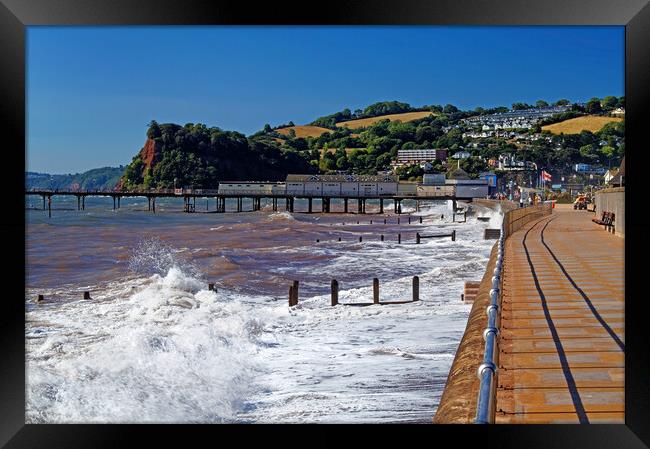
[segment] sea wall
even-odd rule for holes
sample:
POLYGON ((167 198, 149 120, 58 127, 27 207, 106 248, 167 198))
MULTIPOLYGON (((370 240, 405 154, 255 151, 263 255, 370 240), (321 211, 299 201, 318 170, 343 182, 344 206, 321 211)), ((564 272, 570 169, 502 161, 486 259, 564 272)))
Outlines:
MULTIPOLYGON (((489 302, 489 292, 492 284, 491 280, 496 262, 497 252, 496 242, 492 249, 490 257, 476 297, 472 306, 465 331, 458 348, 447 379, 440 403, 433 421, 435 423, 452 423, 465 424, 472 423, 475 417, 479 384, 477 370, 483 359, 484 343, 482 334, 487 322, 486 308, 489 302)), ((472 205, 498 210, 504 213, 517 209, 517 205, 510 201, 501 201, 481 199, 474 199, 472 205)))
POLYGON ((625 236, 625 188, 623 187, 600 190, 595 193, 595 198, 596 214, 597 218, 601 217, 603 212, 614 212, 615 216, 614 226, 616 235, 623 237, 625 236))

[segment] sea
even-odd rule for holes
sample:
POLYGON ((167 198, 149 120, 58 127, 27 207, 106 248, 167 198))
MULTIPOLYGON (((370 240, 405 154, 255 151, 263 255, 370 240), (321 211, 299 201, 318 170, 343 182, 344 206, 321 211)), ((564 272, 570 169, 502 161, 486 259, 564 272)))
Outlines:
MULTIPOLYGON (((344 214, 342 201, 332 200, 331 213, 307 213, 307 200, 296 200, 294 213, 285 212, 282 200, 276 213, 264 200, 260 212, 215 213, 215 200, 197 199, 195 213, 184 213, 181 198, 159 199, 152 214, 145 198, 123 198, 115 211, 111 197, 88 197, 81 212, 74 197, 53 196, 51 219, 42 208, 41 197, 26 196, 26 423, 431 423, 471 308, 460 299, 465 281, 482 279, 493 241, 482 239, 485 227, 500 227, 501 213, 471 206, 465 222, 453 222, 451 201, 422 202, 417 212, 414 201, 403 201, 401 216, 395 215, 391 201, 379 215, 377 202, 369 201, 364 214, 356 214, 356 202, 350 202, 350 214, 344 214), (420 301, 405 304, 356 306, 345 303, 373 303, 373 278, 378 278, 380 302, 411 300, 413 275, 420 278, 420 301), (299 305, 288 307, 289 286, 299 280, 299 305), (339 305, 331 307, 330 292, 332 278, 339 282, 339 305), (448 234, 456 230, 456 241, 448 237, 425 239, 416 245, 414 235, 448 234), (89 291, 92 299, 83 299, 83 291, 89 291)), ((244 200, 244 210, 252 210, 251 200, 244 200)), ((237 209, 234 201, 226 203, 229 211, 237 209)), ((314 211, 320 210, 320 202, 314 199, 314 211)))

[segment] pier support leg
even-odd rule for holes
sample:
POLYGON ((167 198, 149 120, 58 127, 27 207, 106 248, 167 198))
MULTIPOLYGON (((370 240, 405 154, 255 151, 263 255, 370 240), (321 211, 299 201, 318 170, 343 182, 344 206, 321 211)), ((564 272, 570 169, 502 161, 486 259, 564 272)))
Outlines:
POLYGON ((397 213, 397 200, 394 200, 394 213, 397 213))
POLYGON ((155 215, 156 210, 155 205, 156 198, 154 197, 153 196, 152 203, 152 210, 155 215))
POLYGON ((362 202, 362 213, 365 214, 366 212, 366 199, 363 199, 362 202))
POLYGON ((402 213, 401 204, 401 200, 399 200, 397 204, 397 214, 401 214, 402 213))
POLYGON ((286 205, 285 210, 288 211, 290 210, 290 201, 288 197, 286 199, 286 205))
POLYGON ((51 195, 48 195, 48 217, 51 218, 51 195))
POLYGON ((111 197, 113 198, 113 210, 117 209, 116 208, 116 200, 115 196, 111 197))
POLYGON ((148 211, 151 211, 151 197, 147 197, 148 201, 148 211))
POLYGON ((118 196, 117 199, 117 207, 119 210, 120 206, 121 196, 118 196))
POLYGON ((277 206, 278 202, 277 198, 273 198, 272 201, 272 209, 273 211, 277 211, 277 206))
POLYGON ((294 198, 292 198, 294 197, 290 198, 290 212, 293 213, 294 211, 294 198))
POLYGON ((381 199, 380 200, 380 206, 379 213, 382 214, 383 214, 384 205, 383 200, 384 202, 383 198, 381 199))
POLYGON ((357 213, 360 214, 362 213, 362 199, 359 198, 358 200, 358 204, 357 213))
POLYGON ((344 213, 348 214, 348 198, 344 198, 344 213))
POLYGON ((82 195, 82 210, 85 210, 85 195, 82 195))
POLYGON ((80 203, 81 199, 82 198, 78 195, 77 195, 78 211, 81 209, 80 203))
POLYGON ((308 198, 308 213, 312 213, 313 212, 312 208, 313 204, 313 200, 310 196, 310 198, 308 198))

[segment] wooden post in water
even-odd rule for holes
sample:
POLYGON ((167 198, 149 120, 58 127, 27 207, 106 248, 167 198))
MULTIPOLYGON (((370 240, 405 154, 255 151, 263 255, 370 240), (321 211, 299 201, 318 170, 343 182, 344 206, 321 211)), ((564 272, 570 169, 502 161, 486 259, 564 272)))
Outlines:
POLYGON ((293 296, 294 298, 293 290, 293 286, 290 286, 289 291, 288 303, 289 307, 293 306, 293 296))
POLYGON ((419 218, 419 222, 421 225, 423 221, 422 220, 422 216, 420 216, 419 218))
POLYGON ((213 291, 215 290, 214 287, 214 283, 208 283, 208 289, 209 291, 213 291))
POLYGON ((416 244, 420 244, 420 240, 421 238, 419 233, 416 233, 416 244))
POLYGON ((379 304, 379 282, 378 278, 373 278, 373 301, 375 304, 379 304))
POLYGON ((398 217, 397 219, 397 223, 399 226, 400 222, 400 217, 398 217))
POLYGON ((299 281, 295 280, 293 282, 293 305, 297 305, 298 304, 299 292, 299 281))
POLYGON ((418 275, 413 277, 412 286, 412 300, 414 301, 418 301, 419 299, 419 279, 418 275))
POLYGON ((398 244, 401 244, 401 233, 398 233, 398 244))
POLYGON ((40 294, 37 297, 36 301, 37 303, 40 302, 44 301, 44 295, 40 294))
POLYGON ((338 292, 339 288, 338 283, 335 279, 332 279, 331 284, 331 305, 335 307, 338 303, 338 292))
POLYGON ((387 222, 385 218, 384 221, 384 225, 388 223, 387 222))
POLYGON ((453 230, 451 236, 451 240, 454 241, 456 240, 456 230, 453 230))
POLYGON ((359 236, 359 242, 362 242, 362 236, 359 236))
POLYGON ((87 300, 91 299, 90 294, 90 292, 88 291, 84 291, 83 295, 83 299, 89 299, 87 300))
POLYGON ((408 224, 411 224, 411 218, 409 215, 408 220, 408 224))
POLYGON ((341 237, 340 238, 339 236, 338 241, 341 242, 341 237))
POLYGON ((383 233, 380 237, 380 239, 383 243, 384 239, 384 237, 383 233))

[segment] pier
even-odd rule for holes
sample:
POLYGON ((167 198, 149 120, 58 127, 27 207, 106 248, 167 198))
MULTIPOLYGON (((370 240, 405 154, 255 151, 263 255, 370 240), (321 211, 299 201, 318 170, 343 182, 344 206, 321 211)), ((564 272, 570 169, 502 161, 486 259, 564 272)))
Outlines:
POLYGON ((283 205, 286 212, 299 212, 314 213, 313 200, 321 200, 321 213, 330 213, 332 201, 337 200, 343 203, 343 213, 350 213, 352 208, 358 214, 366 214, 366 201, 371 200, 379 201, 379 214, 384 214, 384 208, 392 204, 392 208, 395 214, 402 214, 402 202, 406 200, 416 201, 415 208, 419 211, 420 201, 452 201, 453 210, 457 211, 457 200, 472 201, 472 197, 457 197, 453 188, 441 195, 434 192, 392 195, 366 194, 360 193, 356 195, 290 194, 246 193, 219 193, 219 189, 155 189, 136 191, 98 191, 33 189, 24 191, 26 196, 40 196, 42 200, 42 208, 51 218, 53 197, 58 196, 71 196, 77 198, 77 210, 85 210, 86 197, 110 197, 113 201, 113 210, 120 209, 122 198, 131 198, 138 197, 147 198, 149 212, 156 213, 156 199, 163 198, 182 198, 184 202, 183 211, 187 213, 196 213, 196 199, 207 199, 206 212, 220 213, 233 212, 253 212, 261 210, 263 199, 269 202, 273 211, 280 211, 283 205), (294 201, 298 199, 307 200, 307 209, 303 211, 296 210, 294 201), (230 210, 225 207, 228 200, 236 200, 236 206, 230 210), (251 203, 251 209, 244 210, 244 199, 251 203), (214 199, 214 209, 210 210, 210 199, 214 199), (350 202, 356 206, 349 207, 350 202))

